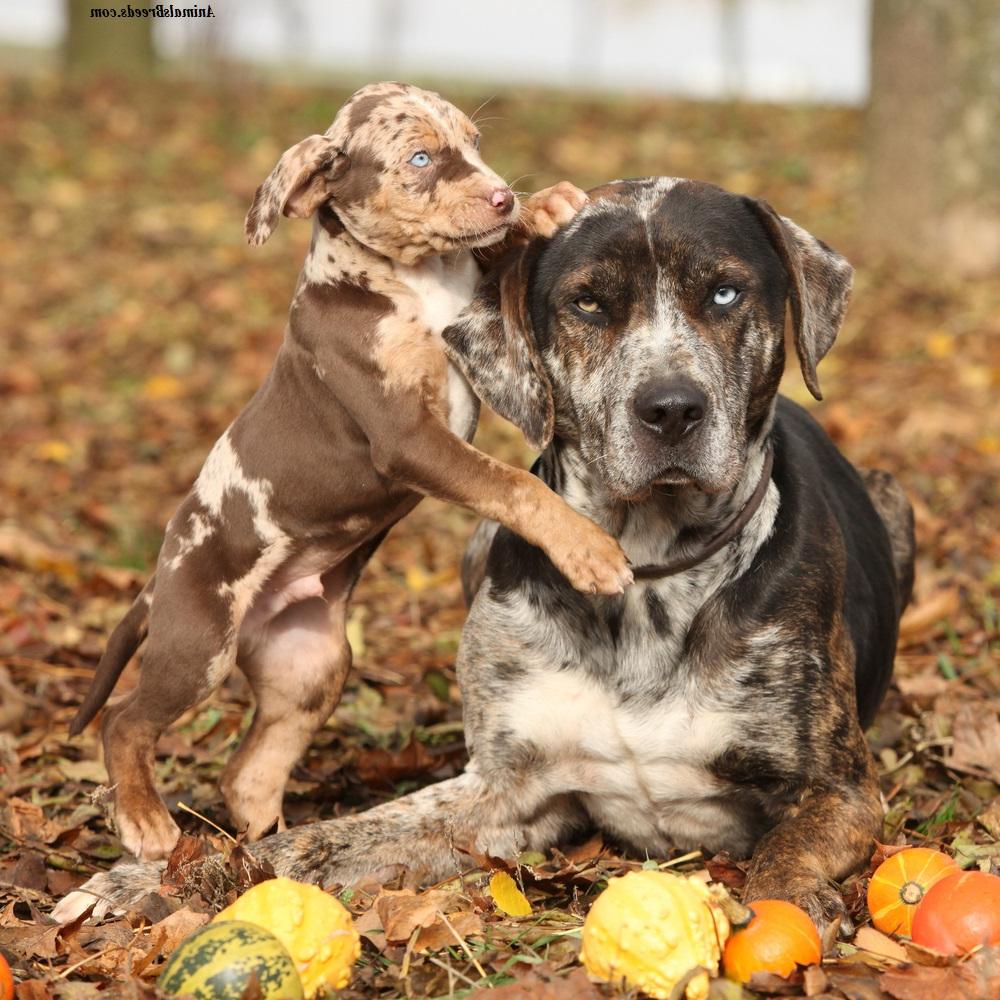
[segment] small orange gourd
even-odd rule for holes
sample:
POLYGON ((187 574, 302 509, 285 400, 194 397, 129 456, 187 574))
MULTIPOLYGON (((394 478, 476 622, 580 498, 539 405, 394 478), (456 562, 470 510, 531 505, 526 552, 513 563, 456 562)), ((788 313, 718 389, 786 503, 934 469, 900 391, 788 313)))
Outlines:
POLYGON ((1000 877, 980 871, 968 871, 951 875, 937 882, 927 893, 913 915, 912 936, 914 943, 951 955, 962 955, 978 947, 1000 944, 1000 877))
POLYGON ((12 973, 9 965, 3 955, 0 955, 0 1000, 13 1000, 14 994, 14 986, 12 973))
POLYGON ((755 972, 767 972, 786 977, 799 965, 811 965, 822 961, 822 947, 818 931, 809 916, 795 904, 782 900, 760 900, 747 904, 754 915, 745 927, 733 933, 726 944, 723 956, 723 968, 728 978, 745 984, 755 972))
POLYGON ((915 911, 929 889, 942 879, 960 872, 960 867, 947 855, 931 848, 907 848, 887 858, 876 870, 868 886, 867 901, 873 924, 878 930, 888 934, 910 935, 915 911))

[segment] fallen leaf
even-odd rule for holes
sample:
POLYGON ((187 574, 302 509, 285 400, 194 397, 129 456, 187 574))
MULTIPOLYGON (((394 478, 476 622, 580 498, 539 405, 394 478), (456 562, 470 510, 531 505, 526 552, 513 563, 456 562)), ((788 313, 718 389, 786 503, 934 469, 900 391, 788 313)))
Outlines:
POLYGON ((48 440, 38 444, 35 450, 36 457, 42 460, 64 465, 68 461, 72 454, 72 448, 67 442, 59 440, 48 440))
POLYGON ((43 859, 36 853, 24 853, 8 873, 0 877, 0 883, 30 889, 40 893, 47 890, 47 872, 43 859))
POLYGON ((459 894, 445 890, 430 890, 419 894, 409 889, 397 890, 383 890, 373 905, 379 916, 384 934, 388 941, 400 943, 409 941, 415 930, 420 929, 414 945, 417 951, 434 950, 445 946, 458 944, 456 934, 462 939, 482 932, 482 924, 479 915, 462 908, 467 905, 459 894))
POLYGON ((405 581, 408 589, 413 593, 418 594, 456 580, 458 574, 457 567, 450 567, 432 574, 427 574, 420 566, 410 565, 405 570, 405 581))
POLYGON ((951 754, 946 761, 947 766, 962 770, 969 770, 973 773, 985 772, 995 781, 1000 782, 1000 719, 991 704, 979 704, 974 707, 970 705, 964 705, 956 716, 953 727, 954 741, 951 754))
POLYGON ((875 842, 876 848, 870 860, 870 866, 872 870, 876 869, 886 860, 890 857, 904 850, 908 849, 910 845, 906 844, 891 845, 882 843, 876 840, 875 842))
POLYGON ((149 400, 166 400, 178 398, 184 393, 184 383, 172 375, 157 375, 149 378, 145 383, 142 390, 142 396, 149 400))
POLYGON ((412 735, 407 744, 400 751, 390 751, 383 748, 360 749, 355 753, 354 764, 362 781, 369 786, 392 787, 400 779, 428 773, 440 762, 421 741, 412 735))
POLYGON ((50 844, 66 831, 66 828, 57 822, 48 820, 39 806, 16 797, 8 798, 0 811, 1 825, 16 838, 50 844))
POLYGON ((864 926, 858 929, 853 942, 857 948, 894 962, 901 963, 907 961, 907 954, 904 948, 885 934, 870 926, 864 926))
POLYGON ((444 890, 432 890, 418 894, 411 890, 383 890, 374 904, 381 920, 381 925, 388 941, 406 942, 417 927, 429 927, 438 920, 441 912, 457 909, 458 895, 444 890))
POLYGON ((746 863, 741 864, 733 861, 727 852, 721 852, 706 861, 705 865, 712 881, 718 882, 731 889, 741 889, 746 883, 746 863))
POLYGON ((33 980, 20 981, 15 987, 15 991, 14 995, 17 1000, 52 1000, 51 984, 41 980, 33 980))
POLYGON ((133 964, 133 974, 138 975, 160 955, 169 956, 183 940, 211 919, 209 914, 196 912, 185 906, 172 913, 151 927, 145 954, 133 964))
POLYGON ((0 525, 0 560, 38 572, 53 572, 68 583, 76 580, 78 568, 76 561, 73 557, 46 544, 14 524, 0 525))
POLYGON ((509 916, 520 917, 532 915, 531 904, 520 890, 511 876, 503 871, 496 871, 489 880, 490 893, 497 908, 509 916))
POLYGON ((569 975, 562 977, 546 962, 527 970, 518 969, 515 973, 516 982, 488 991, 490 1000, 598 1000, 605 995, 591 982, 582 968, 576 968, 569 975))
POLYGON ((482 921, 478 914, 471 911, 461 911, 440 917, 435 923, 420 930, 413 947, 417 952, 433 951, 460 944, 457 938, 463 940, 472 937, 482 936, 482 921))
POLYGON ((364 637, 364 623, 368 613, 367 609, 363 607, 354 607, 347 621, 345 632, 353 655, 356 660, 364 656, 366 648, 364 637))
POLYGON ((961 602, 957 586, 934 592, 918 604, 911 605, 902 616, 899 628, 899 637, 901 641, 911 641, 921 636, 940 622, 950 619, 958 610, 961 602))
POLYGON ((896 1000, 1000 1000, 1000 948, 983 949, 963 964, 940 967, 912 965, 890 970, 882 974, 879 980, 880 987, 896 1000))
POLYGON ((814 997, 826 992, 828 985, 828 978, 823 970, 820 966, 810 966, 803 972, 803 986, 807 997, 814 997))
POLYGON ((824 968, 831 990, 838 990, 836 994, 824 994, 823 996, 847 997, 851 1000, 885 1000, 885 996, 879 985, 878 972, 866 965, 860 964, 849 965, 839 964, 824 968))
POLYGON ((0 945, 25 959, 52 959, 65 953, 66 950, 59 936, 62 928, 57 924, 47 925, 25 924, 17 927, 0 927, 0 945))
POLYGON ((107 771, 103 763, 97 760, 85 759, 78 761, 72 761, 65 758, 60 758, 57 763, 58 768, 61 774, 68 779, 76 781, 83 781, 99 785, 103 785, 108 779, 107 771))
POLYGON ((1000 841, 1000 797, 992 801, 988 807, 979 814, 977 821, 995 840, 1000 841))

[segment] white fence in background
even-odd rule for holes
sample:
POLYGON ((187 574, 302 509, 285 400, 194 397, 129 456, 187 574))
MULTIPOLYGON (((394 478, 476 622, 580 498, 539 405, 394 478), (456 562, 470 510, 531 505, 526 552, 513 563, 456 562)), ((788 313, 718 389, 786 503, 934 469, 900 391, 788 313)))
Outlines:
MULTIPOLYGON (((503 83, 530 82, 592 90, 636 90, 707 98, 732 96, 763 100, 861 104, 867 96, 869 0, 213 0, 214 19, 156 21, 157 45, 168 55, 196 58, 210 54, 318 73, 478 79, 503 83)), ((62 0, 0 0, 0 41, 55 45, 63 32, 62 0)), ((93 0, 95 6, 154 5, 152 0, 93 0)), ((203 5, 207 0, 172 0, 176 6, 203 5)))

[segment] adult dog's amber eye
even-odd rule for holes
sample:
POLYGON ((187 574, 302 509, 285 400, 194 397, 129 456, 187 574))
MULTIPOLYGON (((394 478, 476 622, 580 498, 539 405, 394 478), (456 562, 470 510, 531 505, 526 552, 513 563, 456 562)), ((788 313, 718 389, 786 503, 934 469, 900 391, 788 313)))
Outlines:
POLYGON ((590 296, 584 295, 574 300, 573 305, 582 312, 593 315, 601 312, 601 307, 597 300, 590 296))

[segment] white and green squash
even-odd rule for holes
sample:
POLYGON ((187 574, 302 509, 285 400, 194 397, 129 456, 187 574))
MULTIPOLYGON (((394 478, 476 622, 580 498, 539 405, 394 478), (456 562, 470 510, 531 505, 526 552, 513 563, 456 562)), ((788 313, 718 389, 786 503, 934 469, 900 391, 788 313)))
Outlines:
POLYGON ((189 936, 176 948, 160 975, 157 984, 163 992, 176 996, 193 995, 201 1000, 239 1000, 255 975, 262 1000, 303 1000, 303 988, 295 963, 287 950, 275 936, 259 926, 248 922, 231 920, 210 923, 189 936))

